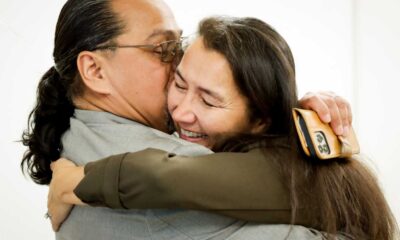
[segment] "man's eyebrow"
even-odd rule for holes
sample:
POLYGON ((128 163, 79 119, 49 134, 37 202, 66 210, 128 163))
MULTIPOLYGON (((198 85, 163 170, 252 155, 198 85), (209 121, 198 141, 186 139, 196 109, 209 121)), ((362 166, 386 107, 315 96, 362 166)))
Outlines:
MULTIPOLYGON (((202 87, 199 87, 200 91, 204 92, 209 95, 213 97, 219 101, 222 102, 224 102, 224 98, 216 92, 210 90, 202 87)), ((185 78, 182 75, 181 71, 178 69, 177 68, 176 72, 179 77, 180 78, 185 82, 186 82, 185 78)))
POLYGON ((167 37, 168 38, 173 39, 171 38, 176 38, 178 33, 178 37, 180 37, 182 35, 183 31, 181 30, 177 31, 161 29, 156 29, 145 39, 148 40, 155 37, 162 35, 167 37))

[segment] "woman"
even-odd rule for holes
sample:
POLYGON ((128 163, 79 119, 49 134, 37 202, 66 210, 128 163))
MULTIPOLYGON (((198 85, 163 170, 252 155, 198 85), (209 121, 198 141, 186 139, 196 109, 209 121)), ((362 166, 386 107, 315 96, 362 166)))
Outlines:
MULTIPOLYGON (((283 38, 268 25, 259 20, 251 18, 210 18, 200 22, 198 38, 190 45, 177 69, 174 79, 169 88, 168 107, 179 135, 183 139, 203 145, 218 151, 248 152, 248 157, 258 162, 262 176, 267 168, 271 179, 284 184, 290 198, 291 214, 291 222, 308 226, 329 233, 328 238, 332 240, 333 234, 342 233, 350 239, 394 239, 397 232, 397 226, 395 221, 373 174, 356 158, 340 159, 324 162, 318 162, 305 156, 294 139, 295 135, 292 121, 291 110, 296 104, 296 92, 294 62, 289 48, 283 38), (287 158, 283 161, 278 161, 274 156, 284 153, 287 158)), ((71 191, 83 177, 83 168, 73 167, 69 162, 61 161, 53 164, 54 177, 72 174, 73 183, 68 186, 63 198, 68 202, 79 204, 81 199, 87 203, 105 205, 116 208, 171 207, 180 194, 171 194, 171 201, 146 203, 148 189, 158 188, 159 193, 168 194, 174 186, 179 189, 179 182, 189 178, 192 183, 206 181, 207 176, 198 176, 199 172, 194 172, 187 165, 196 164, 211 176, 220 174, 228 184, 242 175, 233 175, 220 169, 209 169, 206 162, 199 159, 191 160, 156 150, 146 150, 141 152, 125 154, 108 158, 98 162, 90 163, 85 169, 85 177, 74 191, 80 199, 71 191), (116 180, 113 188, 94 180, 102 179, 106 171, 111 171, 116 180), (144 166, 143 162, 152 163, 152 167, 144 166), (117 196, 117 201, 107 201, 117 196), (107 193, 100 192, 105 186, 107 193)), ((236 162, 238 168, 248 172, 247 163, 244 159, 236 162)), ((199 208, 190 203, 178 207, 199 208)), ((254 182, 250 179, 247 188, 251 188, 254 182)), ((259 174, 256 169, 251 168, 255 175, 259 174)))

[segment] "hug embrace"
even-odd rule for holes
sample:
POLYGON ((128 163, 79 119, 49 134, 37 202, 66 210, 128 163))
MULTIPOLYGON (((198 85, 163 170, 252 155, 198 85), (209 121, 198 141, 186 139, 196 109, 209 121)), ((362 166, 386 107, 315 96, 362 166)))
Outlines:
POLYGON ((161 0, 68 0, 63 8, 57 23, 53 56, 54 64, 39 82, 37 103, 30 116, 30 126, 23 136, 23 142, 28 148, 21 164, 37 184, 50 184, 48 211, 57 239, 345 239, 395 239, 398 227, 375 177, 358 156, 321 161, 317 161, 305 155, 299 144, 293 122, 292 109, 297 107, 315 110, 322 120, 330 124, 337 135, 347 135, 351 124, 351 110, 347 102, 332 93, 308 94, 298 101, 294 61, 290 48, 281 35, 268 24, 256 18, 210 17, 201 21, 195 38, 187 42, 181 38, 182 32, 177 25, 168 6, 161 0))

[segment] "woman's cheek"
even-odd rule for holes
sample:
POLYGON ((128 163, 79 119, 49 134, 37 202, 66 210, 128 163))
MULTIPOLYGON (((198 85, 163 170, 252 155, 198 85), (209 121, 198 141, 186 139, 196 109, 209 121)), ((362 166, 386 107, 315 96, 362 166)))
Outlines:
POLYGON ((179 94, 176 90, 174 85, 175 85, 174 81, 173 80, 169 87, 168 91, 167 95, 168 94, 167 100, 168 110, 171 112, 177 105, 179 101, 179 94))
POLYGON ((172 81, 169 86, 167 94, 168 94, 167 98, 168 110, 171 111, 173 107, 176 103, 176 95, 175 97, 176 93, 175 94, 174 89, 175 81, 172 81))

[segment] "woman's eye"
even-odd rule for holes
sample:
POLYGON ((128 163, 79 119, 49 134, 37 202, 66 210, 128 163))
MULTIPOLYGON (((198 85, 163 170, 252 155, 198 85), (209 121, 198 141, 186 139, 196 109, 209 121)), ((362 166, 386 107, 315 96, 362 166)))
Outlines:
POLYGON ((216 107, 216 106, 208 102, 204 99, 202 99, 203 102, 206 106, 211 107, 216 107))
POLYGON ((185 87, 180 85, 175 81, 175 87, 181 90, 186 90, 186 88, 185 87))

